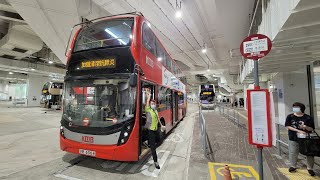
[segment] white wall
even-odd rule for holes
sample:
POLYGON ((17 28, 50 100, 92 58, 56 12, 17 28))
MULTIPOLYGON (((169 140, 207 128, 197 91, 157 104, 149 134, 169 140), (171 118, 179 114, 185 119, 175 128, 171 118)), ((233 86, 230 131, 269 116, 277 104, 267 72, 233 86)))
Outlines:
POLYGON ((39 76, 33 75, 28 75, 27 86, 28 84, 27 91, 27 98, 28 106, 40 106, 40 104, 41 92, 44 84, 50 80, 46 77, 39 76))
POLYGON ((9 98, 8 94, 9 92, 9 85, 7 81, 0 81, 0 101, 8 100, 9 98))
MULTIPOLYGON (((277 74, 272 81, 272 84, 274 84, 274 91, 276 91, 278 96, 277 100, 278 102, 278 122, 283 125, 284 125, 286 117, 288 114, 292 113, 292 104, 295 102, 300 102, 306 105, 306 113, 310 115, 310 109, 308 87, 306 68, 304 68, 298 72, 280 73, 277 74)), ((273 103, 275 102, 270 102, 273 103)))

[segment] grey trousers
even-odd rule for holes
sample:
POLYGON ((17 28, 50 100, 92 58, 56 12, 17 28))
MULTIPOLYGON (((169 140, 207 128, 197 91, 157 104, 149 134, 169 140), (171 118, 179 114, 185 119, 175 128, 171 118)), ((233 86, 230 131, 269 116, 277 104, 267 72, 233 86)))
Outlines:
MULTIPOLYGON (((289 139, 289 159, 291 166, 292 167, 296 168, 297 164, 298 157, 299 153, 299 144, 297 142, 293 141, 290 141, 289 139)), ((313 169, 314 163, 314 156, 307 156, 307 169, 313 169)))

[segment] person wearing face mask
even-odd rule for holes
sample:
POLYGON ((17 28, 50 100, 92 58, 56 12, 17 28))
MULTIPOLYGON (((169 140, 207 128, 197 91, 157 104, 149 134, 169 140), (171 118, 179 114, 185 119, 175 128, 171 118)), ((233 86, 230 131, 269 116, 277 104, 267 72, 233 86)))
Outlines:
POLYGON ((162 125, 159 118, 158 113, 156 109, 156 104, 155 100, 151 100, 151 94, 149 89, 146 93, 147 99, 145 108, 146 116, 146 124, 145 126, 148 130, 148 134, 149 142, 148 140, 151 149, 152 155, 154 162, 155 167, 158 169, 160 169, 160 167, 157 160, 156 145, 156 139, 157 135, 158 123, 160 123, 161 127, 161 129, 164 129, 166 127, 162 125))
MULTIPOLYGON (((292 172, 290 173, 296 172, 297 166, 296 168, 299 152, 299 145, 297 141, 298 139, 297 134, 304 134, 309 133, 313 131, 315 127, 314 122, 312 117, 304 113, 305 109, 305 105, 301 103, 297 102, 293 104, 293 113, 288 115, 286 119, 285 125, 288 130, 289 142, 289 158, 291 166, 290 165, 289 172, 292 172)), ((309 173, 311 176, 315 176, 315 174, 313 170, 314 162, 314 157, 312 156, 307 156, 307 169, 309 173)))

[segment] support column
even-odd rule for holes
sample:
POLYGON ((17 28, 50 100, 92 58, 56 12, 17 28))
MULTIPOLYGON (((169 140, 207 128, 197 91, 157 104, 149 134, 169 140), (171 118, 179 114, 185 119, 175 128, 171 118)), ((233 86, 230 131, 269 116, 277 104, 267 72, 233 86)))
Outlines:
POLYGON ((30 107, 35 107, 40 106, 41 93, 43 86, 43 85, 49 81, 48 77, 46 77, 35 75, 28 75, 27 86, 27 106, 30 107))

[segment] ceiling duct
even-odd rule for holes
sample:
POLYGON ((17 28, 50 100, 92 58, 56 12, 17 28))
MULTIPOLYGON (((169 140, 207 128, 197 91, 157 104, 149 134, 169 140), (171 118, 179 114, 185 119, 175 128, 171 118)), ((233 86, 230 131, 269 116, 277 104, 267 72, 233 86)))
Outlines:
POLYGON ((14 59, 21 59, 29 56, 32 54, 41 50, 43 46, 43 42, 42 41, 31 29, 28 25, 16 22, 11 22, 10 25, 8 32, 0 41, 0 56, 10 57, 14 59))
POLYGON ((208 82, 208 78, 206 77, 202 74, 196 74, 195 77, 195 79, 201 83, 207 83, 208 82))

